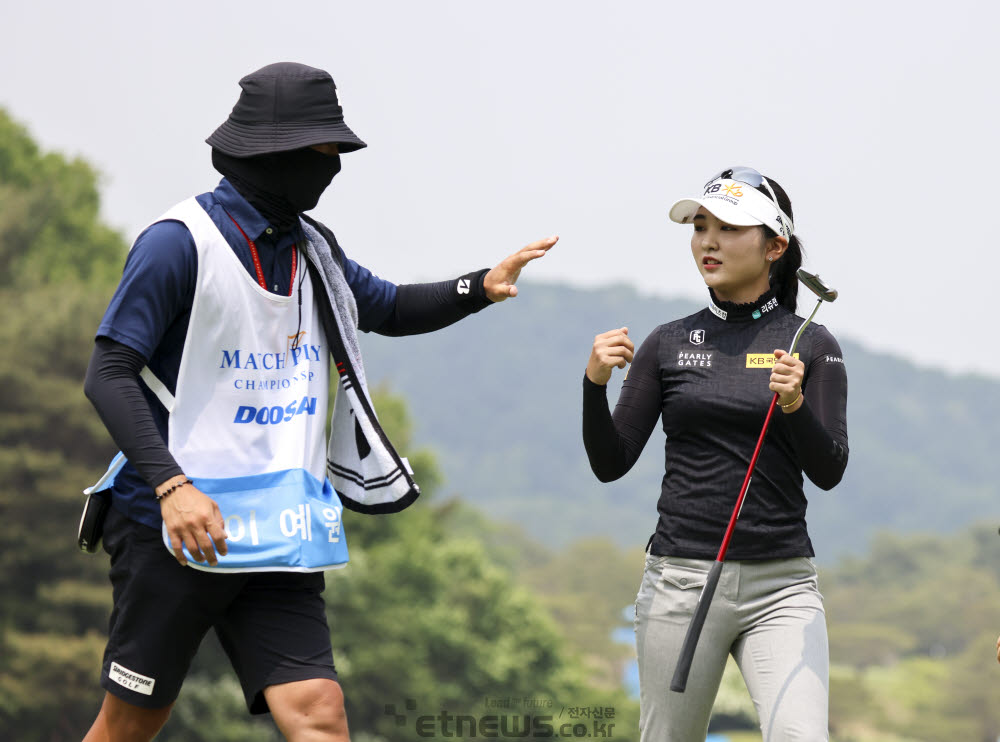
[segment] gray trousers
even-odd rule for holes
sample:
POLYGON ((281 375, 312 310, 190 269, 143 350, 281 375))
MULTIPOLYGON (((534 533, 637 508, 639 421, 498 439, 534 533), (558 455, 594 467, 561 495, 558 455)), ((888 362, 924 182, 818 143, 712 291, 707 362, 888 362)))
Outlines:
POLYGON ((814 564, 807 558, 726 562, 694 657, 685 694, 673 692, 669 686, 686 631, 712 561, 647 555, 642 583, 637 597, 635 624, 640 684, 640 729, 642 742, 702 742, 706 737, 711 711, 729 654, 735 657, 759 717, 764 742, 822 742, 828 740, 828 695, 829 655, 825 616, 814 564))

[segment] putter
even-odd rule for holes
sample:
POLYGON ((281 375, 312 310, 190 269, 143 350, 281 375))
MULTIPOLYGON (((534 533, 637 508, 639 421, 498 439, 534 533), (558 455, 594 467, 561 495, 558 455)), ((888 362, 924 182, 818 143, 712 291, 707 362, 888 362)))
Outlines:
MULTIPOLYGON (((717 586, 730 541, 744 502, 760 451, 779 397, 776 392, 772 399, 743 483, 715 562, 709 572, 687 631, 670 686, 671 691, 682 693, 686 690, 686 686, 695 650, 717 586)), ((825 285, 818 275, 800 269, 796 272, 798 279, 818 297, 817 304, 795 334, 789 355, 793 355, 803 332, 811 322, 822 303, 835 301, 839 293, 825 285)))

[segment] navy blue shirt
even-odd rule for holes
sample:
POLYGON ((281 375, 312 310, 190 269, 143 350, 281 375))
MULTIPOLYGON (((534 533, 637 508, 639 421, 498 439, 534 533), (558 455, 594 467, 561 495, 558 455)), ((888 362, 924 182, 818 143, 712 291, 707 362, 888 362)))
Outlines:
MULTIPOLYGON (((198 265, 197 252, 193 237, 182 222, 161 220, 142 232, 129 253, 120 282, 97 331, 97 337, 105 337, 129 347, 142 355, 153 373, 174 393, 196 285, 198 265)), ((300 229, 281 234, 242 197, 225 178, 214 191, 196 197, 252 277, 257 277, 248 243, 233 221, 255 242, 268 290, 283 295, 289 295, 293 243, 305 241, 300 229)), ((330 245, 339 252, 345 276, 358 304, 359 330, 370 331, 382 325, 395 309, 397 288, 346 257, 339 245, 330 245)), ((129 463, 119 474, 112 493, 114 506, 128 517, 158 528, 162 520, 150 487, 129 463)), ((145 385, 141 385, 162 438, 168 443, 168 412, 145 385)))

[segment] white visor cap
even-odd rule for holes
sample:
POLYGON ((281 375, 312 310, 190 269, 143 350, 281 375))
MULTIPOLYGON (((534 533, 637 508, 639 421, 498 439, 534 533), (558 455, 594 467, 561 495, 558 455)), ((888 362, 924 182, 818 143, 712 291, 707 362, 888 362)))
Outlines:
POLYGON ((790 239, 793 232, 793 222, 778 207, 775 202, 755 188, 740 181, 720 178, 708 183, 702 197, 682 199, 673 204, 669 211, 669 218, 676 223, 691 223, 699 207, 704 207, 721 221, 736 226, 765 225, 778 234, 790 239))

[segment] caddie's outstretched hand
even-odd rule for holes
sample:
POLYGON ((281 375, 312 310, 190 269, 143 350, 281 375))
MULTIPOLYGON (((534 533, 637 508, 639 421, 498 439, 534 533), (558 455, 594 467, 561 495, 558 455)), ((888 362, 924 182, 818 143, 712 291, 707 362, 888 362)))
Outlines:
POLYGON ((633 362, 634 344, 628 336, 628 327, 623 327, 600 334, 595 337, 591 355, 587 365, 586 374, 589 380, 598 385, 606 385, 610 379, 613 367, 625 368, 627 364, 633 362))
MULTIPOLYGON (((182 547, 186 547, 192 558, 199 562, 206 561, 214 567, 218 561, 216 554, 227 555, 225 522, 216 502, 192 485, 186 484, 177 488, 160 501, 161 512, 175 557, 182 566, 187 563, 182 547)), ((158 493, 180 478, 175 477, 156 488, 158 493)))
POLYGON ((494 302, 500 302, 517 295, 518 290, 515 284, 521 270, 531 261, 544 256, 550 248, 554 246, 558 240, 559 236, 554 236, 531 243, 505 259, 486 274, 484 281, 484 287, 487 297, 494 302))

